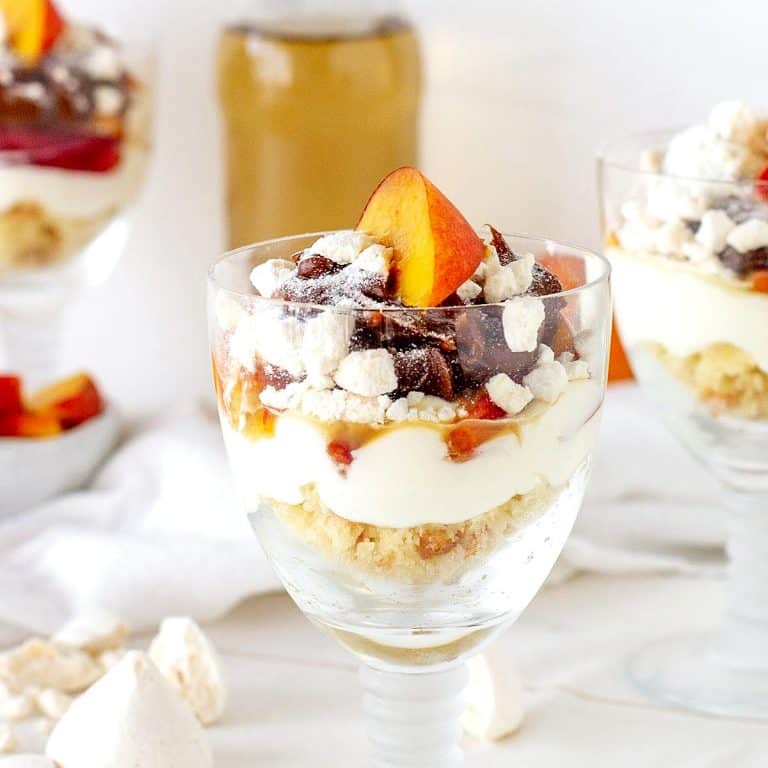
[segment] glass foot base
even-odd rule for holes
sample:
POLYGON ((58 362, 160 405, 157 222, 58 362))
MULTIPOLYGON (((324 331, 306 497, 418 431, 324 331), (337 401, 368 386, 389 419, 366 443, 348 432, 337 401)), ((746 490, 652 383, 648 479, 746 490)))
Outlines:
POLYGON ((628 672, 631 679, 640 690, 651 699, 695 711, 722 716, 768 720, 768 669, 739 668, 723 663, 712 650, 712 637, 704 633, 693 633, 656 641, 629 660, 628 672))

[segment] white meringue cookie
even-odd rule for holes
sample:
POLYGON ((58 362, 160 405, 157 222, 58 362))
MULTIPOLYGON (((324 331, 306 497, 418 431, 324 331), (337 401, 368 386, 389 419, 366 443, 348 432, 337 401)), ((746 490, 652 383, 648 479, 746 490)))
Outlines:
POLYGON ((226 688, 219 658, 213 646, 196 622, 188 618, 168 618, 163 621, 159 633, 150 646, 149 655, 160 671, 189 705, 201 723, 210 725, 221 717, 226 701, 226 688))
POLYGON ((195 768, 212 768, 212 757, 202 729, 190 709, 181 699, 145 653, 129 652, 112 670, 75 701, 51 734, 46 751, 47 756, 61 768, 195 768))
POLYGON ((517 730, 523 721, 524 715, 522 682, 512 660, 497 649, 492 650, 470 659, 467 663, 469 674, 469 682, 465 692, 466 707, 462 720, 463 727, 467 733, 480 739, 492 741, 501 739, 517 730))
POLYGON ((55 768, 54 764, 44 755, 30 754, 19 754, 0 759, 0 768, 55 768))

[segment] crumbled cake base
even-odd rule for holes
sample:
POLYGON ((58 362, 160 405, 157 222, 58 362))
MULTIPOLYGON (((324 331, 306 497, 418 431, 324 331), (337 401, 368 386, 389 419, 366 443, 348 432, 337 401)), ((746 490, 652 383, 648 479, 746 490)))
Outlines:
POLYGON ((705 403, 715 416, 725 413, 748 419, 768 419, 768 374, 760 369, 749 354, 731 344, 717 343, 698 353, 683 357, 674 356, 661 344, 649 344, 653 354, 677 379, 694 392, 698 399, 705 403))
POLYGON ((0 213, 0 271, 47 267, 67 260, 80 251, 112 218, 114 211, 108 210, 99 216, 85 219, 56 218, 37 203, 25 200, 0 213))
POLYGON ((513 497, 503 504, 481 515, 461 523, 448 525, 425 525, 407 528, 389 528, 351 522, 337 515, 321 501, 313 484, 304 488, 304 502, 299 505, 291 505, 271 500, 265 500, 281 521, 307 545, 354 569, 415 584, 454 580, 473 566, 478 560, 491 554, 510 536, 537 519, 550 507, 556 496, 556 491, 547 484, 541 483, 529 493, 513 497))

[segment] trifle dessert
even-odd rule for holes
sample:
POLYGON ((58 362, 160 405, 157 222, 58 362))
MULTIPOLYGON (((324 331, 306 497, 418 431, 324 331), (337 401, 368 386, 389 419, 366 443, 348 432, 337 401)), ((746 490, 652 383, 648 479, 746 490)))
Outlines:
POLYGON ((252 522, 272 560, 300 606, 327 624, 348 625, 361 609, 376 626, 397 610, 401 624, 428 623, 429 610, 457 613, 476 585, 482 585, 470 612, 498 617, 522 610, 549 571, 572 526, 584 487, 604 390, 606 345, 609 331, 607 269, 600 259, 541 240, 506 237, 492 227, 478 234, 433 183, 413 168, 402 168, 389 175, 372 194, 356 229, 273 241, 228 254, 211 271, 211 321, 214 374, 223 429, 233 471, 252 522))
POLYGON ((714 108, 706 121, 670 136, 644 136, 623 154, 613 153, 604 158, 604 187, 607 253, 613 264, 621 336, 639 366, 658 364, 676 379, 711 416, 755 420, 768 419, 768 115, 760 115, 738 102, 724 102, 714 108), (636 144, 647 143, 644 152, 636 144))
POLYGON ((126 49, 100 29, 64 18, 51 0, 3 0, 0 4, 0 275, 60 264, 74 257, 136 197, 143 178, 148 155, 149 113, 149 87, 142 72, 130 65, 126 49))
POLYGON ((708 473, 719 480, 723 494, 728 564, 724 612, 716 629, 659 639, 640 651, 629 663, 629 675, 651 698, 712 714, 768 720, 768 610, 765 597, 768 586, 768 519, 765 514, 768 499, 768 118, 735 101, 716 105, 705 122, 678 132, 638 137, 602 156, 601 173, 607 252, 613 265, 617 319, 635 373, 655 409, 708 473))

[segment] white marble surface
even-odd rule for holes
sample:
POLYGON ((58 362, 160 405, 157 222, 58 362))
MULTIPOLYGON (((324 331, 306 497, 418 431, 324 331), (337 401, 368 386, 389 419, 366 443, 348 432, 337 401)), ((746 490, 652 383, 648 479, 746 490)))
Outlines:
MULTIPOLYGON (((492 746, 466 739, 467 766, 553 768, 568 765, 595 768, 720 768, 765 766, 768 725, 680 713, 645 701, 625 682, 626 656, 656 636, 714 622, 719 606, 720 584, 709 580, 651 577, 613 578, 585 576, 543 591, 522 619, 500 642, 518 663, 526 683, 528 716, 519 734, 492 746)), ((295 768, 310 766, 341 768, 364 765, 365 746, 355 664, 350 656, 306 621, 285 595, 253 599, 210 630, 225 657, 233 695, 224 721, 210 731, 218 768, 264 765, 295 768)))
MULTIPOLYGON (((768 724, 715 718, 680 712, 643 700, 625 680, 626 657, 660 635, 711 624, 718 613, 722 586, 714 580, 665 577, 605 577, 589 575, 543 590, 523 617, 500 641, 506 654, 518 664, 525 681, 527 715, 520 732, 504 741, 488 745, 466 738, 467 767, 587 768, 764 768, 768 724)), ((208 731, 216 756, 216 768, 267 766, 278 768, 343 768, 363 765, 366 750, 355 661, 307 621, 284 594, 250 599, 227 617, 207 628, 223 656, 232 694, 223 720, 208 731)), ((16 638, 0 631, 0 646, 16 638)), ((133 644, 142 647, 149 637, 136 637, 133 644)))

